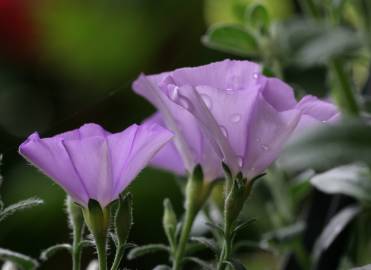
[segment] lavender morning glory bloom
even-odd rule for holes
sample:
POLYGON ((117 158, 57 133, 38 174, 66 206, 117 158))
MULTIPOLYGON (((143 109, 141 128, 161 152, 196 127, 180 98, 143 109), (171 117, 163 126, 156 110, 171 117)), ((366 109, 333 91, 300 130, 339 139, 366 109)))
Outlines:
MULTIPOLYGON (((184 68, 158 75, 146 76, 142 75, 134 82, 133 87, 136 92, 145 97, 155 105, 168 128, 175 132, 175 143, 177 151, 185 162, 185 167, 189 170, 198 162, 204 166, 202 158, 205 154, 205 160, 212 160, 211 170, 213 175, 218 175, 221 161, 225 162, 235 174, 240 171, 247 177, 252 177, 262 172, 277 158, 284 145, 293 133, 301 129, 305 129, 314 124, 331 122, 339 118, 339 114, 334 105, 311 96, 305 96, 300 102, 296 101, 293 91, 288 85, 276 78, 268 78, 260 74, 261 66, 248 61, 236 61, 226 60, 194 68, 184 68)), ((169 155, 164 161, 172 159, 169 155)))
POLYGON ((119 133, 111 134, 98 125, 94 124, 87 124, 78 129, 57 135, 53 137, 41 139, 37 133, 32 134, 19 148, 20 154, 56 182, 77 202, 86 207, 90 199, 95 199, 104 207, 117 198, 121 193, 147 164, 159 149, 165 145, 173 136, 171 132, 156 124, 133 125, 119 133))

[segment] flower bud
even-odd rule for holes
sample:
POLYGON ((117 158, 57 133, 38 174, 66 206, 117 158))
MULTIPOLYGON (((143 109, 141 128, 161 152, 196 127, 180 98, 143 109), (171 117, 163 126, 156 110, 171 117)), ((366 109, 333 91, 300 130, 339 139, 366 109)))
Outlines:
POLYGON ((177 218, 172 206, 171 202, 167 197, 164 201, 164 208, 163 223, 163 227, 166 235, 170 244, 171 245, 175 245, 175 236, 177 224, 177 218))
POLYGON ((133 214, 132 197, 131 193, 128 193, 124 196, 120 196, 119 203, 119 205, 116 211, 114 220, 115 232, 115 233, 117 237, 119 246, 124 246, 128 238, 133 222, 133 214))

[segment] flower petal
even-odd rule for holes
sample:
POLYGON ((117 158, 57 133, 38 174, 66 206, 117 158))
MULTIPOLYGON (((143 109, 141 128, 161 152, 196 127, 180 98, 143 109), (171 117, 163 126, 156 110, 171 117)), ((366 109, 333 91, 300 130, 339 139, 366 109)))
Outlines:
MULTIPOLYGON (((196 89, 195 87, 189 86, 184 86, 179 88, 179 98, 175 102, 182 106, 194 115, 198 119, 205 134, 208 136, 208 140, 214 148, 220 159, 225 161, 231 168, 233 172, 237 172, 237 162, 238 158, 234 152, 230 144, 223 127, 217 121, 215 117, 211 112, 201 95, 196 89)), ((211 97, 216 97, 220 92, 215 91, 216 89, 207 88, 209 93, 216 94, 211 97)), ((223 106, 219 104, 221 110, 223 106)))
POLYGON ((214 88, 223 90, 228 89, 238 90, 245 89, 249 89, 250 85, 251 85, 254 74, 260 72, 261 68, 260 65, 247 61, 227 60, 198 67, 177 69, 170 75, 176 85, 179 86, 189 85, 194 87, 199 86, 208 86, 214 88))
POLYGON ((139 126, 134 125, 129 128, 129 132, 126 132, 115 134, 108 136, 108 141, 113 158, 121 155, 120 151, 124 151, 126 156, 126 160, 118 160, 112 165, 117 168, 113 169, 116 173, 118 168, 122 168, 120 174, 118 174, 114 184, 113 197, 117 197, 131 182, 161 148, 173 138, 174 134, 168 130, 156 124, 151 123, 147 124, 145 123, 139 126), (127 143, 123 142, 127 140, 131 141, 130 149, 127 143), (135 130, 135 134, 131 133, 135 130), (120 147, 116 146, 120 144, 120 147), (117 143, 121 142, 121 144, 117 143))
POLYGON ((307 115, 321 122, 327 122, 330 120, 336 120, 339 116, 339 112, 334 104, 321 100, 320 100, 316 97, 308 95, 301 99, 299 103, 297 104, 296 108, 302 111, 304 115, 307 115))
POLYGON ((72 164, 68 154, 59 136, 45 139, 40 139, 38 134, 34 133, 22 144, 20 145, 19 150, 20 154, 37 167, 44 173, 54 180, 58 184, 77 202, 83 205, 87 206, 89 196, 83 184, 80 180, 72 164))
MULTIPOLYGON (((180 155, 175 146, 174 142, 169 142, 163 147, 161 149, 154 157, 151 161, 150 164, 155 167, 173 172, 178 175, 185 175, 185 169, 180 155)), ((149 118, 145 120, 145 123, 155 123, 165 127, 165 124, 160 114, 161 113, 156 113, 149 118)))
POLYGON ((243 171, 245 176, 252 177, 262 172, 276 159, 287 141, 299 122, 301 115, 301 111, 295 109, 282 112, 277 111, 274 107, 269 104, 261 94, 257 100, 253 114, 249 126, 249 132, 247 139, 245 157, 243 164, 243 171))
POLYGON ((293 89, 288 85, 282 81, 276 78, 267 78, 267 82, 264 89, 263 95, 266 101, 271 105, 278 111, 289 110, 295 108, 297 102, 295 98, 293 89))
POLYGON ((158 109, 161 114, 166 125, 169 129, 175 133, 174 142, 183 160, 185 168, 191 172, 197 163, 198 158, 197 155, 193 149, 198 149, 201 142, 201 134, 194 118, 188 111, 171 101, 167 95, 148 77, 141 75, 133 84, 133 89, 138 93, 150 100, 158 109))
POLYGON ((115 198, 112 198, 113 188, 112 173, 111 162, 112 162, 106 138, 95 136, 82 139, 83 140, 75 140, 63 141, 64 144, 74 167, 77 173, 84 185, 88 193, 90 199, 94 199, 100 202, 101 206, 104 207, 111 202, 115 198))

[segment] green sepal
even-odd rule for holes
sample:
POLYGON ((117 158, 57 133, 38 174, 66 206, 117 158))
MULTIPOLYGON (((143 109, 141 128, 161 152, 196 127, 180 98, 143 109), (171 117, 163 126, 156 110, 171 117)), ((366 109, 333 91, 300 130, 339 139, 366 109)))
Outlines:
POLYGON ((114 220, 114 224, 115 232, 119 246, 124 246, 126 243, 131 229, 133 224, 133 205, 132 194, 130 193, 125 194, 127 195, 120 195, 119 204, 115 214, 114 220))
POLYGON ((110 220, 110 213, 109 209, 105 208, 104 209, 100 206, 99 202, 93 199, 90 199, 88 203, 88 208, 84 208, 83 211, 83 215, 86 223, 90 231, 96 239, 97 240, 98 236, 101 240, 103 236, 104 240, 106 238, 110 220))
POLYGON ((232 233, 233 228, 236 221, 243 207, 245 202, 249 195, 256 180, 265 175, 266 174, 261 174, 249 180, 247 178, 243 177, 242 173, 238 173, 233 182, 232 188, 226 198, 225 205, 225 224, 228 224, 232 227, 228 228, 232 231, 224 232, 228 234, 232 233))
POLYGON ((164 201, 164 207, 163 224, 163 228, 164 230, 169 243, 172 248, 176 246, 176 240, 177 222, 177 218, 172 206, 171 202, 167 197, 164 201))

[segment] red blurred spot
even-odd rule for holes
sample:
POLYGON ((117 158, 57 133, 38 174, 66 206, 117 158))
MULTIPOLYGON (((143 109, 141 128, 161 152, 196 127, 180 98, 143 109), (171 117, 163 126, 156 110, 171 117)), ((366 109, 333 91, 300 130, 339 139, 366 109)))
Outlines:
POLYGON ((0 0, 0 47, 1 49, 0 54, 13 57, 29 57, 34 53, 36 40, 35 35, 36 29, 34 29, 34 24, 32 16, 32 10, 30 4, 31 1, 25 0, 0 0))

